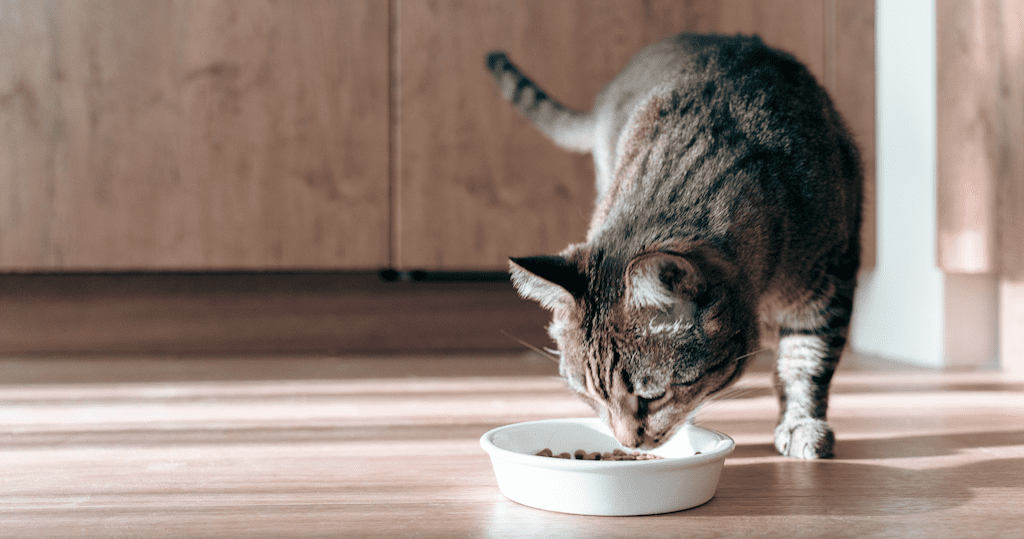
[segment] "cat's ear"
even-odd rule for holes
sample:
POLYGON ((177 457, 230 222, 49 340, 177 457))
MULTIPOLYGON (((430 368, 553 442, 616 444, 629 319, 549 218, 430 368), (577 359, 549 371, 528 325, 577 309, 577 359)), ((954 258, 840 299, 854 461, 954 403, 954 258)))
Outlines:
POLYGON ((571 302, 574 297, 580 297, 586 292, 587 280, 576 265, 565 256, 557 255, 511 258, 510 266, 512 282, 523 297, 539 301, 544 308, 552 309, 561 304, 571 302))
POLYGON ((683 255, 671 253, 656 252, 640 255, 629 263, 627 270, 627 300, 635 309, 654 308, 670 312, 677 310, 681 303, 691 303, 704 290, 704 279, 697 265, 683 255))

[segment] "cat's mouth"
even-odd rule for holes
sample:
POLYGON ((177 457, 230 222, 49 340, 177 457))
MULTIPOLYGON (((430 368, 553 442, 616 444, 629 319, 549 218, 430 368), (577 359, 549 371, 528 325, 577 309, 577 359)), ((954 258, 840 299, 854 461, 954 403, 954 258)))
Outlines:
POLYGON ((617 441, 624 446, 629 448, 647 450, 659 447, 671 439, 686 422, 687 414, 672 414, 672 420, 654 417, 649 417, 639 421, 635 416, 617 417, 608 417, 608 422, 617 441))
POLYGON ((645 434, 637 445, 631 445, 624 443, 620 439, 619 442, 623 445, 634 449, 645 450, 653 450, 663 445, 672 438, 675 434, 684 424, 680 423, 663 432, 655 434, 645 434))

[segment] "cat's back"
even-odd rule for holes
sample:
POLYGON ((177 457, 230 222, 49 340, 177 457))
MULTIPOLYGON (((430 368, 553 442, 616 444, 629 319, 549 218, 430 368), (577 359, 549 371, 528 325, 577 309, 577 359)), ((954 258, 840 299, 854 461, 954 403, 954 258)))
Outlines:
POLYGON ((667 84, 677 84, 683 82, 690 76, 697 75, 704 71, 710 62, 721 63, 721 59, 755 48, 765 48, 764 44, 758 36, 730 36, 710 34, 682 33, 664 39, 648 46, 633 56, 616 78, 604 88, 597 99, 598 107, 609 104, 609 101, 628 93, 639 93, 638 99, 656 87, 667 84))
POLYGON ((654 94, 706 85, 708 81, 753 74, 742 71, 781 71, 790 72, 802 70, 803 66, 789 55, 768 47, 756 36, 681 33, 667 38, 648 46, 633 57, 615 79, 605 86, 596 98, 594 110, 597 118, 597 136, 612 159, 617 141, 637 106, 646 101, 654 94))

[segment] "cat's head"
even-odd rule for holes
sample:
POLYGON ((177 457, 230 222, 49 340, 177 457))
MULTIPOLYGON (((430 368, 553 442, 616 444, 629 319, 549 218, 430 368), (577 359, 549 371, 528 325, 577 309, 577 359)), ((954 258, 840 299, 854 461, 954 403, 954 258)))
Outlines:
POLYGON ((704 399, 732 383, 741 373, 756 337, 754 311, 732 265, 705 248, 652 248, 628 257, 616 257, 576 244, 559 255, 511 259, 512 281, 522 296, 538 301, 554 315, 548 332, 559 346, 561 374, 570 387, 607 422, 623 446, 653 448, 665 442, 704 399))

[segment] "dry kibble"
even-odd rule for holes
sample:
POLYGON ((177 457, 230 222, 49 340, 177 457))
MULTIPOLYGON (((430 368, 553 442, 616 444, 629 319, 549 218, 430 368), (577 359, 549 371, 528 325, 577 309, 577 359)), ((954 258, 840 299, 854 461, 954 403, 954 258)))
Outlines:
POLYGON ((616 449, 611 452, 593 452, 589 453, 581 449, 577 450, 573 453, 564 452, 556 455, 551 449, 547 448, 537 451, 536 455, 557 458, 581 460, 605 460, 620 461, 655 460, 665 458, 658 455, 635 451, 628 453, 620 449, 616 449))

